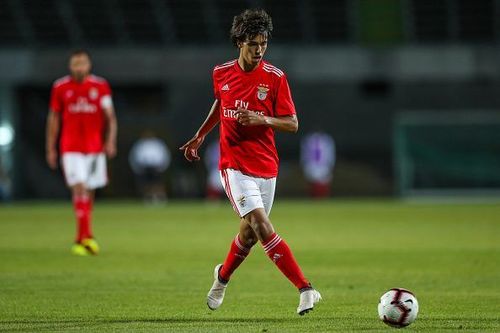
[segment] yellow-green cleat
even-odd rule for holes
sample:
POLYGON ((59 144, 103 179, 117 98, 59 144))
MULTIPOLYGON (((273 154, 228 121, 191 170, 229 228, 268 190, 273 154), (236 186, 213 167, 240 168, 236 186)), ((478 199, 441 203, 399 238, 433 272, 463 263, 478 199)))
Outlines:
POLYGON ((73 245, 71 249, 71 253, 74 255, 81 256, 87 256, 90 254, 86 247, 79 243, 77 243, 73 245))
POLYGON ((89 254, 96 255, 99 253, 100 249, 98 244, 95 239, 89 238, 82 240, 81 245, 87 250, 89 254))

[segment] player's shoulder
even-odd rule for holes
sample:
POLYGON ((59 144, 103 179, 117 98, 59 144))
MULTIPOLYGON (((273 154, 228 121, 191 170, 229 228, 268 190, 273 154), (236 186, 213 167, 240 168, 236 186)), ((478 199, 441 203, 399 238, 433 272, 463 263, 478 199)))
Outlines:
POLYGON ((105 78, 92 74, 88 76, 87 80, 92 83, 99 84, 107 84, 107 80, 105 78))
POLYGON ((236 62, 237 60, 238 59, 234 59, 218 65, 217 65, 214 67, 213 72, 215 74, 219 72, 223 72, 228 70, 232 68, 236 62))
POLYGON ((285 75, 284 71, 268 62, 264 61, 263 60, 262 70, 274 76, 276 76, 280 78, 284 76, 286 76, 285 75))
POLYGON ((69 75, 65 75, 67 76, 64 76, 55 80, 53 84, 54 89, 55 88, 58 88, 71 82, 71 76, 69 75))

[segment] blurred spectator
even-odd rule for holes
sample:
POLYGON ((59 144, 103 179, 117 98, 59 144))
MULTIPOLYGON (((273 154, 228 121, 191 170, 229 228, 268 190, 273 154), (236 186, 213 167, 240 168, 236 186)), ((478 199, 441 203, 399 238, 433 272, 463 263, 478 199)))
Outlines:
POLYGON ((329 134, 318 131, 309 134, 303 137, 301 145, 301 163, 305 177, 309 184, 309 192, 312 197, 320 198, 329 196, 330 192, 330 187, 332 179, 332 174, 335 162, 335 144, 333 139, 329 134))
POLYGON ((220 146, 218 141, 212 141, 207 147, 205 154, 205 159, 204 159, 207 170, 208 175, 207 179, 206 192, 206 199, 213 200, 220 199, 224 192, 224 189, 220 177, 219 165, 220 153, 220 146))
POLYGON ((163 176, 169 165, 171 160, 171 155, 169 150, 165 143, 160 139, 156 137, 152 131, 145 131, 140 139, 133 145, 129 154, 129 162, 133 171, 136 175, 137 185, 143 197, 147 202, 156 203, 161 203, 166 201, 167 196, 163 176))
POLYGON ((0 201, 7 200, 9 199, 11 188, 11 182, 9 177, 7 173, 5 172, 4 171, 2 163, 2 157, 0 152, 0 201))

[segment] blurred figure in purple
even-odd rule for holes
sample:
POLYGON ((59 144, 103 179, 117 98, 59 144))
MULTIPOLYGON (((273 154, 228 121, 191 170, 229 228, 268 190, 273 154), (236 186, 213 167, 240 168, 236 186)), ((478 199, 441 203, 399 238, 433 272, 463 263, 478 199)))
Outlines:
POLYGON ((305 177, 309 184, 309 193, 312 197, 319 198, 329 197, 330 192, 330 187, 333 176, 333 170, 335 163, 335 143, 332 137, 325 132, 317 131, 304 136, 301 143, 301 163, 305 177))

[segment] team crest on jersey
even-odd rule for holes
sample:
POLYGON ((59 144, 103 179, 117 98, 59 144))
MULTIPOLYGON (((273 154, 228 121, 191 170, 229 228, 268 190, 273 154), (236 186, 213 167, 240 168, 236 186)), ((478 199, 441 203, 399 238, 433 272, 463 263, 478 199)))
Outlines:
POLYGON ((66 98, 71 98, 73 95, 73 90, 67 90, 65 94, 66 94, 66 98))
POLYGON ((98 90, 95 88, 91 88, 89 91, 89 98, 92 100, 96 100, 98 97, 98 90))
POLYGON ((266 99, 267 98, 267 94, 269 90, 269 88, 265 85, 260 84, 257 88, 258 89, 257 94, 258 99, 262 101, 266 99))

